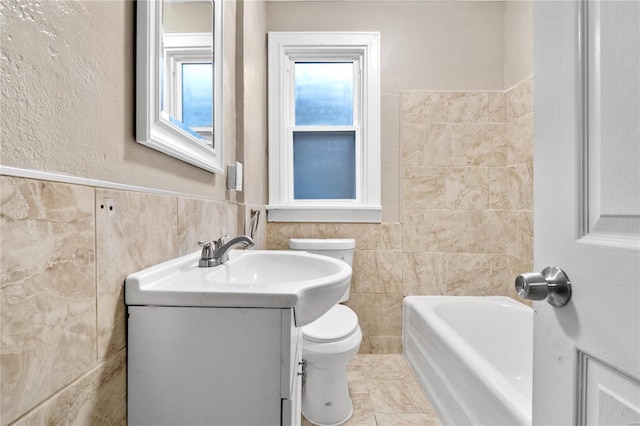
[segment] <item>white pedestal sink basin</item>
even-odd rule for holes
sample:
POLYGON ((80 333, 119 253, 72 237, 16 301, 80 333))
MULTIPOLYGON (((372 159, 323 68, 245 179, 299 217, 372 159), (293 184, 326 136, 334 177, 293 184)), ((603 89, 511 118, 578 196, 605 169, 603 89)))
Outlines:
POLYGON ((297 328, 316 320, 337 302, 349 286, 352 273, 351 267, 345 263, 332 258, 303 252, 251 250, 231 250, 229 261, 219 266, 205 268, 198 266, 200 251, 156 265, 128 276, 125 285, 125 303, 130 306, 232 307, 251 308, 293 308, 297 328))

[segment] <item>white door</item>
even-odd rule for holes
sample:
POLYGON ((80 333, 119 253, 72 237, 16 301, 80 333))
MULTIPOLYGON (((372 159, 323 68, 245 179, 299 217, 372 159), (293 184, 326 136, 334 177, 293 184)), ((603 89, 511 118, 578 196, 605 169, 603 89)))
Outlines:
POLYGON ((553 264, 563 269, 571 281, 572 297, 566 306, 554 307, 545 301, 534 302, 534 358, 533 425, 640 425, 640 94, 640 0, 584 1, 534 1, 535 179, 534 197, 535 267, 538 271, 553 264))

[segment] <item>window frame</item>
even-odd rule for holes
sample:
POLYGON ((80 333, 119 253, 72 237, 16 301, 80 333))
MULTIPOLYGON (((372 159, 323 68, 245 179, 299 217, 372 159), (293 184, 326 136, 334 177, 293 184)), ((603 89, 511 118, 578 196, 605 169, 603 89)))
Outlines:
POLYGON ((380 183, 380 97, 379 32, 270 32, 268 36, 269 144, 269 189, 268 220, 274 222, 381 222, 380 183), (295 200, 293 190, 293 131, 336 131, 355 130, 356 170, 356 198, 349 200, 295 200), (354 61, 354 76, 359 76, 359 83, 354 79, 354 117, 353 126, 295 126, 295 100, 293 63, 298 62, 339 62, 354 61))

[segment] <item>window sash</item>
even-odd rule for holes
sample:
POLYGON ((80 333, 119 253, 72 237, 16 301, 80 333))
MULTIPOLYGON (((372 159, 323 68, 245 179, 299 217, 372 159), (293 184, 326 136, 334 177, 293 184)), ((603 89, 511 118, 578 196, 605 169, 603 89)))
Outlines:
POLYGON ((344 204, 363 203, 362 165, 363 141, 361 134, 363 91, 362 85, 361 54, 352 52, 319 52, 311 53, 307 52, 303 54, 293 54, 288 57, 288 75, 286 91, 288 95, 285 107, 288 125, 287 132, 288 189, 286 199, 286 203, 301 205, 314 202, 321 203, 344 204), (355 151, 356 155, 355 164, 355 199, 296 199, 294 192, 294 171, 293 138, 294 132, 340 132, 343 131, 355 131, 355 151), (338 125, 302 126, 296 125, 295 96, 295 66, 297 62, 332 63, 353 63, 353 122, 352 126, 338 125))
POLYGON ((362 179, 363 145, 360 126, 293 126, 288 129, 287 135, 288 153, 288 163, 290 166, 291 173, 289 181, 287 202, 291 204, 303 205, 307 203, 329 203, 336 204, 351 205, 355 203, 359 204, 363 202, 363 184, 362 179), (305 133, 320 133, 325 132, 329 133, 340 132, 354 132, 355 136, 355 199, 296 199, 294 193, 294 133, 305 133))

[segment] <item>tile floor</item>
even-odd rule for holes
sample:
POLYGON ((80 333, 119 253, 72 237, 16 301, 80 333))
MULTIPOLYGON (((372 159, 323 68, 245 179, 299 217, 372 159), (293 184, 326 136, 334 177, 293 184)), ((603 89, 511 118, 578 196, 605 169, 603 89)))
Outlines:
MULTIPOLYGON (((353 401, 354 413, 345 426, 396 426, 405 425, 440 426, 440 422, 406 362, 401 354, 358 354, 347 366, 350 393, 353 401)), ((313 425, 303 417, 301 426, 308 426, 313 425)))

